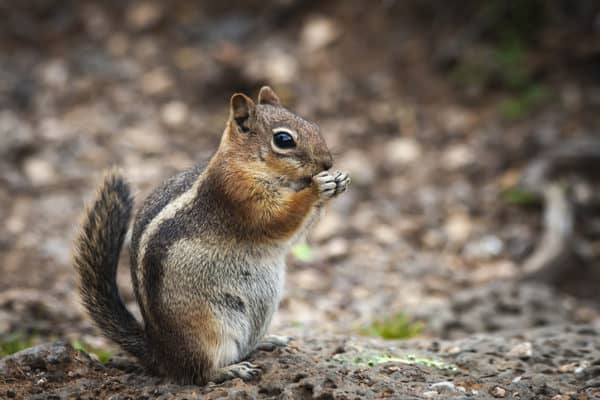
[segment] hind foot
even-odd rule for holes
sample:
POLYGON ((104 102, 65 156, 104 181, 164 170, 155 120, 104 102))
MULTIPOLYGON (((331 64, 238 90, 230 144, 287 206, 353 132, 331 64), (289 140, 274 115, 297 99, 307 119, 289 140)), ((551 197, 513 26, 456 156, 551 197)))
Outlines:
POLYGON ((215 374, 211 380, 216 383, 221 383, 228 380, 236 378, 240 378, 245 381, 250 380, 260 375, 261 371, 259 367, 247 361, 241 362, 224 367, 216 371, 215 374))
POLYGON ((268 335, 261 340, 258 344, 255 349, 265 351, 272 351, 279 347, 283 347, 287 346, 292 339, 291 337, 285 336, 272 335, 268 335))

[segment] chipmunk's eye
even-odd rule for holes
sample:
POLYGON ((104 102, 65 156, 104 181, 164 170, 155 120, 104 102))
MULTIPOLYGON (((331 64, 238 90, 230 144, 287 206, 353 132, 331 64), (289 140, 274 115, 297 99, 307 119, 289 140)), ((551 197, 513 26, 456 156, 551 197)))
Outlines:
POLYGON ((277 131, 273 136, 273 142, 275 146, 281 149, 289 149, 295 147, 296 145, 295 141, 291 134, 287 132, 283 131, 277 131))

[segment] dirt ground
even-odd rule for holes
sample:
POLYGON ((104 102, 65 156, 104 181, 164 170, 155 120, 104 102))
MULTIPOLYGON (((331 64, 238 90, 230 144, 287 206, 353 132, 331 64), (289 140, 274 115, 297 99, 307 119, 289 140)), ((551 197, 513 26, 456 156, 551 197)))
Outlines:
MULTIPOLYGON (((18 337, 22 347, 46 343, 0 361, 0 398, 340 398, 520 398, 585 399, 599 396, 599 315, 600 205, 596 169, 576 167, 558 181, 568 192, 574 212, 573 231, 558 264, 528 280, 520 279, 545 232, 543 195, 519 189, 529 167, 571 143, 600 138, 600 32, 596 26, 600 12, 594 2, 547 2, 546 21, 533 34, 517 30, 522 42, 506 39, 518 23, 519 10, 509 10, 510 23, 466 1, 462 10, 426 2, 295 1, 212 3, 126 1, 74 1, 61 4, 39 0, 0 5, 0 341, 6 343, 18 337), (335 156, 336 168, 348 170, 354 180, 349 191, 334 201, 308 238, 308 245, 289 257, 285 295, 270 331, 295 337, 291 347, 250 357, 265 371, 256 381, 186 388, 146 375, 93 328, 79 304, 71 261, 71 246, 85 202, 89 201, 105 168, 120 165, 135 189, 136 204, 166 177, 209 157, 216 148, 227 117, 229 96, 239 90, 255 97, 261 85, 270 84, 290 109, 318 123, 335 156), (390 341, 362 335, 377 321, 395 318, 400 312, 420 325, 416 339, 390 341), (66 343, 83 345, 93 358, 66 343)), ((137 312, 129 278, 127 250, 118 273, 122 296, 129 309, 137 312)), ((534 19, 526 13, 527 26, 534 26, 534 19)))

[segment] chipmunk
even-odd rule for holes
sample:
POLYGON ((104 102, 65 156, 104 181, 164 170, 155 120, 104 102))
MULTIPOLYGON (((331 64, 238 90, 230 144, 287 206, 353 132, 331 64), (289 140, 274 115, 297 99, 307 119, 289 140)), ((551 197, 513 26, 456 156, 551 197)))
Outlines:
POLYGON ((257 104, 244 94, 236 93, 231 97, 229 118, 217 150, 207 163, 198 165, 171 178, 149 195, 136 215, 132 230, 130 251, 132 282, 143 320, 142 326, 126 308, 117 292, 116 273, 120 251, 129 225, 133 204, 129 187, 122 175, 115 171, 107 173, 94 202, 87 210, 81 231, 75 243, 75 267, 79 276, 79 288, 84 306, 96 325, 105 335, 139 360, 151 373, 171 377, 183 383, 221 382, 231 378, 251 379, 261 372, 257 366, 243 360, 256 349, 270 350, 279 346, 286 346, 291 338, 265 335, 280 298, 284 283, 286 254, 315 218, 326 201, 345 191, 351 180, 346 172, 330 172, 333 160, 317 125, 294 114, 283 107, 274 91, 265 85, 260 91, 257 104))

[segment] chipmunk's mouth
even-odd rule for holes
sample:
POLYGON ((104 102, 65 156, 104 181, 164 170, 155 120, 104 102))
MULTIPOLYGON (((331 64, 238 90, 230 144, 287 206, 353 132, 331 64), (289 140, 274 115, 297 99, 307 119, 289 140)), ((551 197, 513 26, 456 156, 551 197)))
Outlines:
POLYGON ((294 190, 299 191, 304 189, 310 186, 312 182, 312 176, 306 176, 294 181, 293 186, 294 190))

